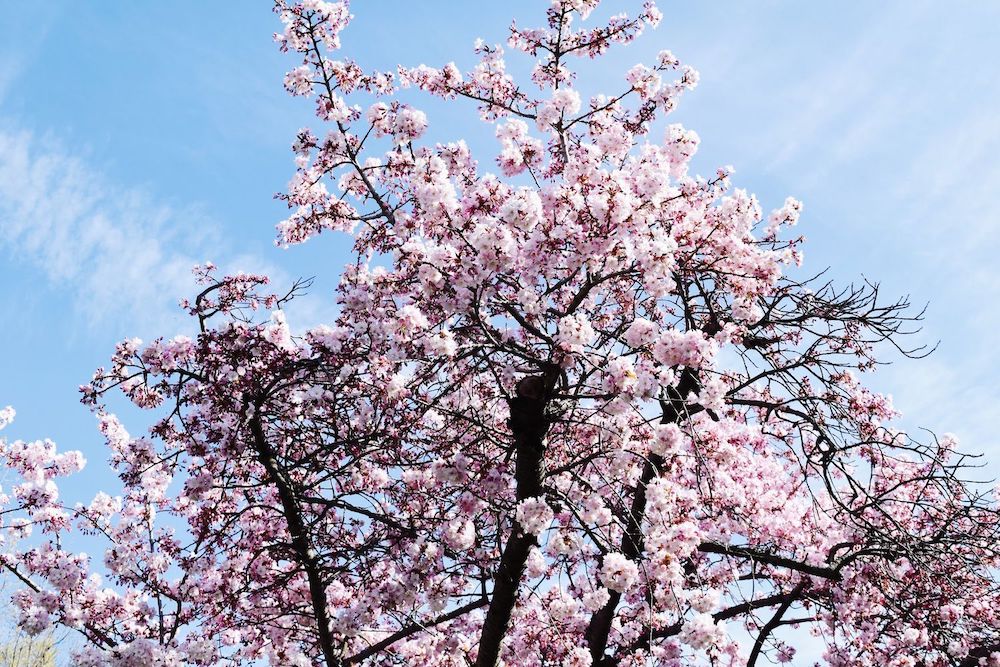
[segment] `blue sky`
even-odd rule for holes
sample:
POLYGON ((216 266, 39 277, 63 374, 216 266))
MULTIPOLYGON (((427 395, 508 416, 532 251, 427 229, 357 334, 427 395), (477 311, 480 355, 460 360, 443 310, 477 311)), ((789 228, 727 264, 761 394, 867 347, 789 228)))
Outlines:
MULTIPOLYGON (((76 3, 54 0, 42 4, 16 3, 4 7, 4 38, 0 44, 0 260, 0 403, 19 409, 12 437, 52 437, 64 447, 82 449, 91 462, 87 478, 66 492, 90 494, 104 479, 102 442, 76 391, 123 337, 169 335, 188 327, 174 304, 190 292, 189 265, 210 259, 226 268, 269 271, 280 281, 316 274, 317 285, 299 312, 300 324, 331 312, 330 294, 349 244, 345 236, 329 235, 288 251, 273 248, 274 226, 285 211, 271 196, 283 188, 293 169, 289 146, 298 127, 311 123, 310 105, 285 95, 281 75, 294 63, 269 40, 278 24, 267 3, 76 3)), ((942 343, 931 359, 895 364, 873 379, 907 415, 905 425, 957 433, 967 450, 987 452, 989 475, 1000 473, 1000 352, 997 345, 1000 322, 1000 121, 1000 74, 995 43, 1000 4, 980 2, 815 2, 718 0, 710 3, 660 2, 666 18, 658 29, 593 66, 579 68, 589 87, 614 90, 629 67, 666 47, 702 73, 700 87, 684 97, 674 119, 698 131, 703 141, 696 164, 704 174, 732 163, 737 185, 756 192, 768 210, 792 194, 806 203, 799 230, 807 236, 806 266, 848 281, 865 276, 882 281, 886 295, 911 294, 915 303, 930 302, 924 338, 942 343)), ((396 63, 471 66, 473 40, 503 41, 511 14, 523 24, 537 24, 545 3, 520 0, 500 4, 358 0, 352 7, 357 18, 343 36, 345 51, 367 67, 389 68, 396 63)), ((493 150, 492 132, 476 120, 473 107, 415 99, 429 114, 433 139, 471 138, 470 144, 493 150)))

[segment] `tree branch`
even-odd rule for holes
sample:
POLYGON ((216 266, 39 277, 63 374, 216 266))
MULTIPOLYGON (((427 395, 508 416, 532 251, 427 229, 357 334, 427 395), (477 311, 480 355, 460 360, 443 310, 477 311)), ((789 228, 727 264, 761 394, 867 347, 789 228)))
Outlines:
MULTIPOLYGON (((510 410, 509 426, 513 435, 516 458, 515 476, 516 486, 516 497, 518 501, 542 495, 544 440, 549 424, 545 414, 545 409, 556 375, 526 377, 518 383, 515 397, 508 399, 510 410)), ((530 548, 537 543, 535 536, 525 532, 515 520, 512 525, 511 535, 503 551, 494 580, 494 586, 487 615, 482 630, 476 667, 495 667, 499 659, 501 643, 507 633, 520 582, 524 572, 530 548)))
POLYGON ((260 407, 259 403, 255 408, 249 424, 258 459, 264 468, 277 490, 290 535, 292 548, 307 577, 314 619, 317 626, 319 644, 327 667, 339 667, 343 664, 334 645, 327 608, 328 604, 325 585, 320 574, 320 566, 315 552, 309 543, 304 520, 299 509, 293 490, 293 485, 279 465, 275 452, 267 441, 260 418, 260 407))

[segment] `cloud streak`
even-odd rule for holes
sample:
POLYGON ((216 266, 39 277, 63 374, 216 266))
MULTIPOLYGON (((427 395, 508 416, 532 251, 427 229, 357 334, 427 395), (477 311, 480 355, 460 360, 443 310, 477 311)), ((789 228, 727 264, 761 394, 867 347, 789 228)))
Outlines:
POLYGON ((64 151, 55 141, 37 138, 27 131, 0 130, 0 247, 13 256, 16 262, 42 272, 54 287, 70 291, 79 311, 90 325, 127 316, 144 328, 166 323, 190 280, 190 269, 206 249, 219 246, 217 229, 195 211, 177 211, 156 202, 141 191, 113 186, 82 160, 64 151))
MULTIPOLYGON (((5 270, 28 269, 39 272, 52 287, 70 297, 78 318, 91 327, 110 326, 129 335, 161 335, 188 328, 190 323, 177 304, 196 290, 191 268, 210 259, 226 272, 242 271, 269 274, 277 291, 292 283, 288 273, 270 260, 240 251, 223 226, 194 207, 173 207, 159 202, 143 190, 112 184, 86 161, 68 152, 56 141, 0 126, 0 249, 12 257, 5 270)), ((330 315, 332 305, 318 295, 307 295, 295 303, 293 325, 304 326, 317 323, 330 315)))

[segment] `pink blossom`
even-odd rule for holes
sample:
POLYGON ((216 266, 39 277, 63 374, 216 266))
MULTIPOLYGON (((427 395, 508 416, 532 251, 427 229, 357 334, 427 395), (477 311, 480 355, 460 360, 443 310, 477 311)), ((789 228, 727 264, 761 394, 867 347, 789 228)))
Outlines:
POLYGON ((680 637, 683 642, 696 649, 707 649, 720 643, 725 637, 725 623, 717 623, 708 613, 698 613, 685 622, 680 637))
POLYGON ((553 514, 552 510, 543 498, 529 498, 518 503, 515 516, 518 523, 526 533, 538 536, 549 527, 553 519, 553 514))
POLYGON ((620 593, 626 591, 636 584, 638 580, 638 569, 635 563, 620 553, 614 552, 604 555, 600 572, 601 582, 609 589, 620 593))

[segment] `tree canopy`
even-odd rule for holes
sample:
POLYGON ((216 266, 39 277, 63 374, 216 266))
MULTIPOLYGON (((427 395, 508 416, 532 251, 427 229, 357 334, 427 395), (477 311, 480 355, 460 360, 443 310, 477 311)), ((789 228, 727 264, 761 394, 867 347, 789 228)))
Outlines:
POLYGON ((733 187, 731 167, 701 178, 688 170, 699 141, 695 132, 664 120, 699 77, 669 52, 629 70, 611 92, 582 99, 574 66, 630 42, 662 19, 653 3, 595 22, 598 0, 554 0, 540 28, 510 27, 508 49, 534 61, 530 82, 514 79, 501 46, 477 43, 478 65, 464 74, 453 64, 374 71, 336 53, 351 19, 346 2, 276 2, 279 47, 299 60, 284 81, 289 93, 312 101, 323 130, 302 129, 293 143, 296 171, 284 195, 291 214, 277 226, 279 244, 294 245, 331 231, 352 241, 355 259, 341 273, 335 321, 297 333, 283 310, 309 283, 273 290, 264 275, 220 275, 211 264, 197 268, 204 290, 184 304, 200 331, 195 337, 123 342, 82 393, 98 417, 123 494, 98 493, 89 505, 63 503, 55 480, 84 466, 79 452, 59 453, 50 441, 3 443, 0 455, 23 478, 2 501, 5 530, 34 535, 0 557, 24 585, 15 597, 23 627, 34 633, 60 623, 87 638, 75 659, 82 665, 346 665, 523 666, 753 665, 794 659, 794 639, 810 632, 825 644, 828 665, 1000 666, 996 581, 998 512, 992 492, 966 480, 970 463, 951 436, 917 439, 895 427, 892 402, 861 382, 888 355, 920 356, 927 351, 908 342, 922 316, 904 300, 884 299, 876 284, 842 285, 801 271, 800 203, 790 197, 766 216, 754 195, 733 187), (406 87, 476 110, 499 148, 477 159, 464 141, 427 142, 427 115, 399 99, 406 87), (146 436, 132 436, 107 406, 108 392, 119 391, 159 419, 146 436), (96 535, 108 545, 101 564, 67 548, 74 533, 96 535))

